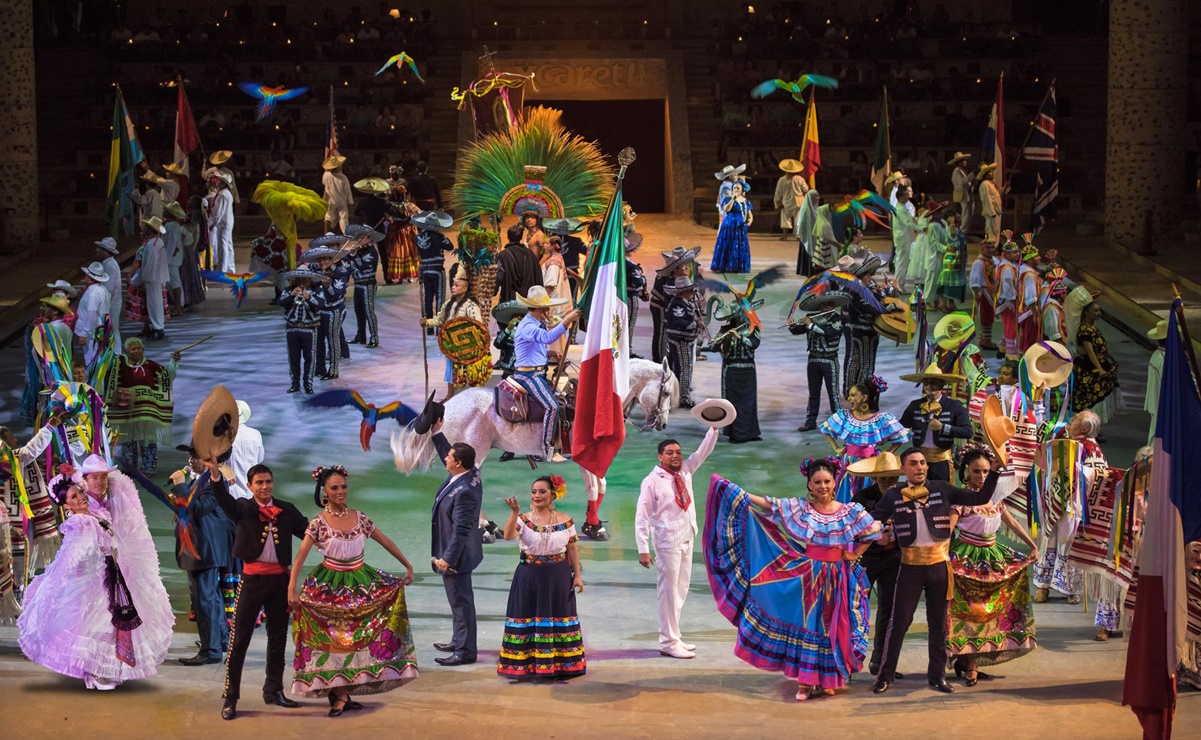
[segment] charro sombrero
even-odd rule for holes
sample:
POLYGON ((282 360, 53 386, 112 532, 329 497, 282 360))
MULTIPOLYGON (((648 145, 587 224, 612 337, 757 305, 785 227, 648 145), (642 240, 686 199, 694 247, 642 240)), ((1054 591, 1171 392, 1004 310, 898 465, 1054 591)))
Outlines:
POLYGON ((539 285, 534 285, 529 290, 526 296, 517 295, 517 300, 524 306, 528 308, 547 308, 567 304, 571 300, 567 298, 551 298, 544 287, 539 285))
POLYGON ((1053 388, 1060 386, 1070 378, 1074 367, 1072 355, 1062 343, 1051 341, 1040 341, 1028 348, 1022 359, 1026 366, 1028 377, 1035 388, 1042 386, 1053 388))
POLYGON ((888 296, 881 301, 887 308, 892 306, 895 310, 880 314, 873 320, 873 327, 881 336, 893 340, 899 344, 907 344, 912 341, 917 330, 917 326, 912 313, 912 309, 906 301, 899 298, 888 296))
POLYGON ((385 194, 391 189, 387 182, 380 178, 374 177, 369 177, 355 182, 353 186, 355 189, 368 194, 385 194))
POLYGON ((633 231, 628 231, 624 237, 624 252, 629 253, 635 251, 640 247, 643 242, 643 236, 637 232, 633 231))
POLYGON ((681 246, 675 246, 671 252, 661 252, 666 264, 655 271, 661 275, 668 275, 682 265, 694 262, 702 249, 701 246, 691 249, 681 246))
POLYGON ((300 261, 304 263, 311 263, 323 259, 331 259, 336 261, 341 259, 351 252, 324 246, 319 246, 308 249, 301 254, 300 261))
POLYGON ((975 325, 971 316, 964 312, 953 312, 940 319, 936 325, 934 331, 935 340, 942 349, 954 350, 975 333, 975 325))
POLYGON ((695 288, 695 284, 693 280, 687 276, 677 276, 674 281, 668 283, 663 286, 663 290, 667 293, 673 295, 685 292, 695 288))
POLYGON ((732 403, 723 398, 709 398, 695 405, 690 412, 699 421, 714 429, 726 427, 733 423, 737 417, 737 412, 732 403))
POLYGON ((239 427, 239 411, 234 396, 223 386, 218 386, 213 389, 202 403, 194 419, 193 428, 192 445, 202 460, 219 457, 231 448, 239 427))
POLYGON ((331 278, 322 272, 308 269, 298 269, 281 272, 279 276, 280 283, 289 282, 293 280, 304 279, 314 280, 322 282, 328 282, 331 278))
POLYGON ((861 459, 847 466, 846 471, 852 475, 867 477, 881 477, 900 476, 902 467, 899 457, 892 452, 884 451, 872 457, 861 459))
POLYGON ((715 174, 715 179, 722 180, 733 174, 742 174, 745 170, 747 166, 745 163, 736 167, 732 165, 727 165, 720 171, 715 174))
POLYGON ((140 179, 153 184, 160 184, 166 181, 165 179, 152 171, 147 171, 140 176, 140 179))
POLYGON ((584 228, 584 222, 575 218, 558 218, 554 219, 548 219, 543 222, 543 229, 549 233, 565 236, 577 233, 584 228))
POLYGON ((528 308, 516 300, 512 300, 498 304, 491 312, 493 318, 502 326, 506 326, 515 318, 528 314, 528 308))
POLYGON ((939 380, 949 385, 952 385, 966 380, 966 376, 949 373, 944 373, 933 361, 921 372, 901 375, 899 379, 905 382, 916 382, 921 383, 931 380, 939 380))
POLYGON ((820 293, 813 291, 805 294, 796 304, 796 309, 807 313, 819 311, 823 311, 842 307, 851 302, 851 295, 839 290, 826 290, 820 293))
POLYGON ((441 231, 446 229, 453 225, 454 219, 450 214, 438 211, 423 211, 414 215, 411 219, 411 223, 419 230, 441 231))
POLYGON ((372 243, 378 243, 386 237, 384 233, 364 224, 351 224, 346 227, 345 234, 356 241, 362 237, 367 236, 372 243))
POLYGON ((323 170, 332 170, 342 166, 346 161, 347 157, 340 155, 333 155, 323 161, 322 166, 323 170))

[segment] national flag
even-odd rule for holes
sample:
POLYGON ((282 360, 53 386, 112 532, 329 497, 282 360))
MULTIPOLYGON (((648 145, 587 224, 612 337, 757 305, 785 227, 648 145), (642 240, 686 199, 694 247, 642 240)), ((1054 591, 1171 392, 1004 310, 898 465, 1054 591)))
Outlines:
POLYGON ((1004 134, 1003 97, 1003 72, 999 80, 995 99, 982 143, 982 162, 987 163, 995 162, 997 166, 994 172, 994 181, 999 189, 1004 190, 1005 184, 1004 174, 1006 169, 1004 159, 1005 145, 1004 134))
POLYGON ((1036 163, 1036 181, 1032 217, 1032 230, 1037 234, 1056 214, 1055 200, 1058 195, 1059 184, 1058 169, 1058 152, 1056 132, 1057 104, 1054 84, 1053 82, 1034 122, 1029 141, 1022 154, 1027 160, 1036 163))
POLYGON ((891 163, 887 89, 884 88, 881 104, 870 178, 878 193, 883 194, 885 181, 891 172, 891 163))
POLYGON ((175 110, 175 163, 183 169, 183 175, 185 180, 191 172, 188 161, 194 151, 200 148, 200 132, 196 130, 196 118, 192 114, 192 105, 188 101, 188 95, 183 88, 183 79, 181 78, 176 85, 179 89, 179 93, 176 97, 175 110))
POLYGON ((1132 708, 1143 727, 1145 737, 1170 738, 1175 704, 1175 674, 1186 651, 1187 591, 1185 578, 1186 544, 1201 537, 1201 492, 1195 484, 1201 474, 1201 401, 1188 352, 1191 341, 1181 321, 1183 313, 1181 299, 1176 298, 1169 318, 1151 472, 1139 559, 1138 595, 1128 651, 1122 703, 1132 708))
POLYGON ((336 117, 334 105, 333 90, 333 85, 330 85, 326 137, 326 146, 324 150, 324 158, 326 159, 339 154, 338 145, 336 117))
POLYGON ((135 166, 146 160, 119 87, 116 91, 110 151, 110 164, 107 182, 107 217, 110 235, 116 238, 121 228, 128 235, 135 234, 135 215, 131 196, 135 183, 135 166))
POLYGON ((818 131, 817 114, 814 98, 815 87, 810 92, 802 145, 800 152, 800 159, 803 165, 801 173, 811 188, 815 188, 815 175, 821 166, 820 148, 818 131))
POLYGON ((572 434, 572 460, 597 476, 604 476, 625 440, 623 401, 629 390, 629 329, 626 296, 625 245, 623 218, 622 179, 620 175, 598 239, 588 256, 584 273, 584 283, 579 302, 586 328, 576 396, 576 408, 572 434))

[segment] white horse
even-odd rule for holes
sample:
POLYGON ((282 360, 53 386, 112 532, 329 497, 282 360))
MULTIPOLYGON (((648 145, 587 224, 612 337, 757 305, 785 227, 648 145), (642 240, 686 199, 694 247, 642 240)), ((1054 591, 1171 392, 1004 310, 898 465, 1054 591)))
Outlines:
MULTIPOLYGON (((477 451, 477 466, 481 466, 492 447, 518 456, 542 455, 542 423, 509 423, 495 412, 493 388, 471 388, 460 392, 446 402, 442 432, 449 441, 467 443, 477 451)), ((630 387, 623 404, 627 420, 635 405, 641 407, 645 420, 640 430, 654 429, 660 432, 666 427, 670 411, 679 404, 679 383, 665 361, 660 365, 647 360, 633 359, 629 361, 630 387)), ((392 433, 391 445, 397 470, 407 475, 418 469, 427 470, 436 456, 431 433, 418 435, 411 424, 392 433)), ((580 468, 588 499, 600 503, 606 491, 606 480, 580 468)), ((602 526, 590 532, 593 539, 608 540, 608 534, 602 526)))

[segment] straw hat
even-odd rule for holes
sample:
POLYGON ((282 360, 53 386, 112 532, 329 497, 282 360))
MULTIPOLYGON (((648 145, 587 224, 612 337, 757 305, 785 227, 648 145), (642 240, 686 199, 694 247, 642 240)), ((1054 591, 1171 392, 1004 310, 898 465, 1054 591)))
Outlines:
POLYGON ((176 201, 165 201, 162 205, 164 211, 175 218, 186 218, 187 214, 183 207, 176 201))
POLYGON ((210 155, 209 162, 215 166, 220 166, 232 158, 232 151, 228 150, 219 150, 210 155))
POLYGON ((454 218, 447 213, 438 211, 422 211, 411 217, 411 222, 418 230, 441 231, 453 226, 454 218))
POLYGON ((534 285, 529 290, 526 296, 517 295, 517 300, 523 305, 529 308, 547 308, 562 305, 569 303, 569 298, 551 298, 544 287, 539 285, 534 285))
POLYGON ((943 317, 935 326, 934 335, 938 345, 944 349, 951 350, 957 349, 962 342, 972 336, 975 331, 975 325, 970 315, 964 312, 953 312, 943 317))
POLYGON ((1074 365, 1072 355, 1063 344, 1052 341, 1041 341, 1028 348, 1023 357, 1031 383, 1034 387, 1045 386, 1049 388, 1055 388, 1066 382, 1072 374, 1074 365))
POLYGON ((239 427, 239 411, 236 401, 230 392, 223 386, 217 386, 211 391, 198 410, 193 423, 192 445, 202 460, 217 457, 231 449, 239 427))
POLYGON ((155 184, 160 184, 166 181, 165 179, 152 171, 148 171, 140 176, 140 179, 155 184))
POLYGON ((997 163, 981 163, 977 171, 977 178, 979 178, 986 174, 993 172, 997 167, 997 163))
POLYGON ((250 419, 252 415, 252 410, 248 403, 240 399, 235 401, 238 411, 239 425, 245 425, 250 419))
POLYGON ((787 158, 779 162, 778 166, 780 170, 786 173, 798 173, 802 171, 804 167, 801 161, 791 158, 787 158))
POLYGON ((901 375, 900 380, 907 382, 916 382, 923 383, 929 380, 938 380, 950 385, 965 381, 966 377, 962 375, 948 373, 944 373, 935 363, 931 362, 922 372, 901 375))
POLYGON ((906 176, 903 170, 898 169, 891 172, 886 179, 884 184, 886 186, 906 177, 906 176))
POLYGON ((902 469, 901 461, 897 455, 888 451, 884 451, 872 457, 861 459, 847 466, 846 471, 852 475, 875 478, 883 477, 900 476, 902 469))
POLYGON ((82 268, 82 272, 90 279, 99 283, 104 283, 109 280, 109 276, 100 262, 93 262, 86 267, 82 268))
MULTIPOLYGON (((388 192, 391 188, 386 181, 380 178, 374 177, 370 177, 360 180, 354 183, 353 187, 363 193, 380 195, 388 192)), ((326 166, 325 169, 333 169, 326 166)))
POLYGON ((117 470, 115 466, 110 466, 104 458, 96 454, 90 454, 83 462, 78 471, 80 476, 85 476, 96 473, 110 473, 117 470))
POLYGON ((95 245, 114 255, 119 255, 119 249, 116 240, 110 236, 94 242, 95 245))
POLYGON ((491 312, 493 318, 502 326, 506 326, 515 318, 519 316, 525 316, 527 313, 527 308, 516 300, 499 303, 491 312))
POLYGON ((970 159, 972 155, 961 151, 957 151, 955 155, 951 159, 947 161, 946 165, 953 165, 958 162, 970 159))
POLYGON ((64 314, 68 313, 70 309, 69 301, 65 296, 59 295, 55 295, 41 298, 40 302, 49 305, 64 314))
POLYGON ((1147 332, 1147 339, 1153 339, 1156 341, 1163 339, 1167 339, 1167 322, 1166 318, 1160 318, 1153 328, 1147 332))
POLYGON ((981 425, 984 437, 995 454, 1001 467, 1007 467, 1009 463, 1007 443, 1016 433, 1016 426, 1013 420, 1004 413, 1001 406, 1000 398, 996 395, 987 395, 981 411, 981 425))
POLYGON ((175 162, 171 162, 163 166, 164 171, 172 175, 181 176, 185 176, 186 174, 183 169, 182 166, 175 162))
POLYGON ((881 336, 893 340, 899 344, 907 344, 912 341, 917 330, 917 325, 912 313, 912 309, 904 299, 887 296, 881 301, 886 307, 893 306, 896 310, 881 314, 874 319, 873 326, 881 336))
POLYGON ((699 421, 714 429, 719 429, 730 425, 737 419, 737 413, 732 403, 723 398, 709 398, 695 405, 691 410, 692 415, 699 421))
POLYGON ((324 160, 321 167, 325 170, 332 170, 342 166, 345 162, 347 158, 341 155, 334 155, 324 160))
POLYGON ((60 279, 52 283, 47 284, 47 287, 56 292, 60 292, 73 297, 79 292, 73 285, 65 280, 60 279))
POLYGON ((149 227, 153 230, 160 234, 165 234, 166 231, 161 218, 157 216, 153 216, 141 220, 141 223, 149 227))
POLYGON ((698 247, 691 249, 681 246, 675 246, 671 252, 661 252, 665 262, 664 266, 656 271, 659 275, 668 275, 680 266, 684 264, 695 262, 702 248, 698 247))
POLYGON ((223 171, 218 171, 212 176, 222 182, 227 186, 233 186, 233 178, 231 174, 227 172, 223 171))
POLYGON ((719 180, 724 180, 731 175, 743 174, 747 166, 745 163, 736 167, 732 165, 727 165, 720 171, 715 174, 715 178, 719 180))

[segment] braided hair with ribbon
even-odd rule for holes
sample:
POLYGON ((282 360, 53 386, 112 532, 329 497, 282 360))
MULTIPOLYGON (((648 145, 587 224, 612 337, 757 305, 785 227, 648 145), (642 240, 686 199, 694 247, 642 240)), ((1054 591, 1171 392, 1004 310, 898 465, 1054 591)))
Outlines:
POLYGON ((328 504, 328 500, 324 496, 323 490, 329 478, 335 475, 338 475, 348 479, 351 476, 348 472, 342 465, 335 465, 331 466, 319 466, 313 470, 311 474, 316 483, 314 494, 314 500, 317 506, 324 507, 328 504))

